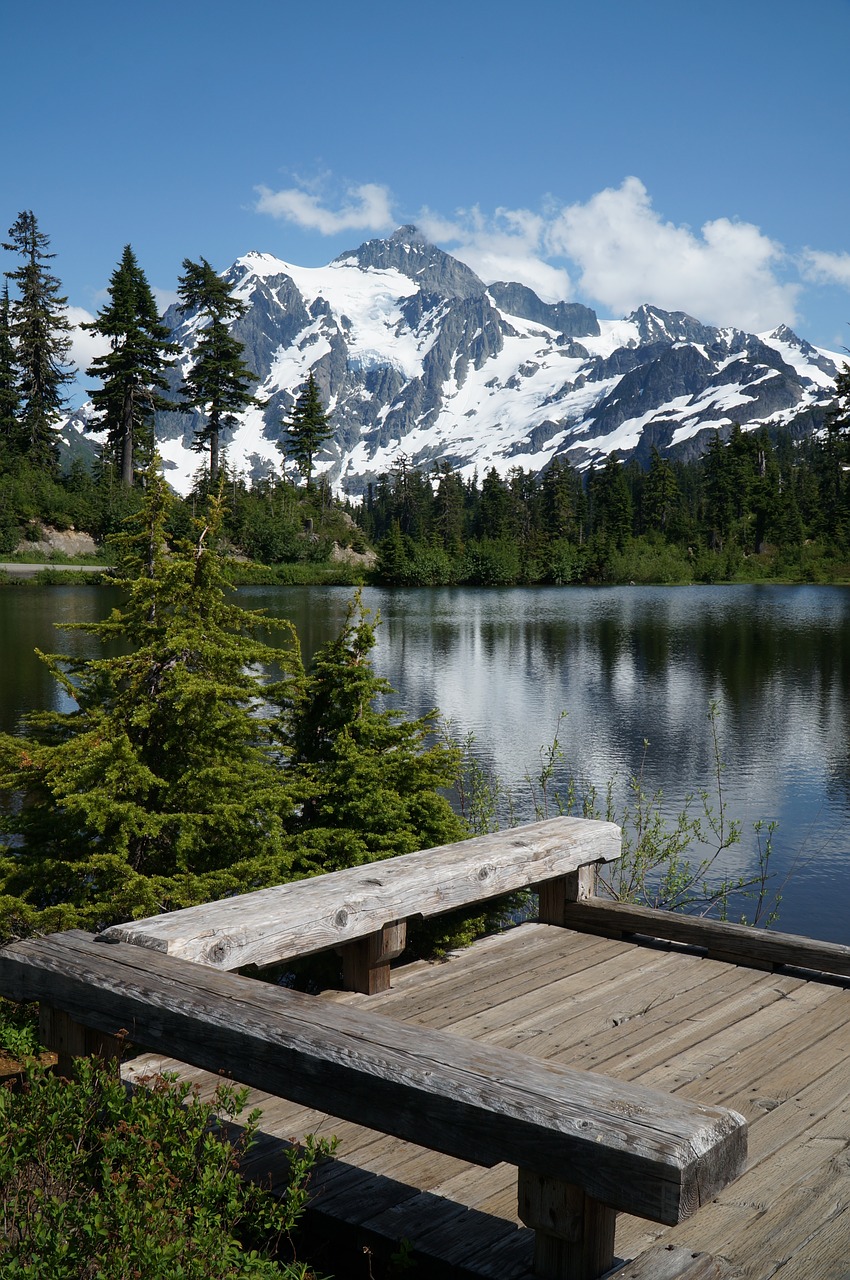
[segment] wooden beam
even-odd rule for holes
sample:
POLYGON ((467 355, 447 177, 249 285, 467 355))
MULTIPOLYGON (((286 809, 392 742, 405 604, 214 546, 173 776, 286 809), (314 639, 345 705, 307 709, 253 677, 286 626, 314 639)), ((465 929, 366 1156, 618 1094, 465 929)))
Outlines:
POLYGON ((365 938, 348 944, 342 951, 343 967, 343 984, 345 989, 369 995, 379 994, 390 989, 390 963, 401 955, 406 945, 407 931, 406 921, 392 923, 365 938))
POLYGON ((0 953, 0 991, 16 1000, 47 1000, 77 1021, 111 1034, 124 1027, 133 1042, 214 1072, 222 1071, 251 1086, 482 1166, 505 1161, 537 1175, 573 1182, 601 1204, 671 1225, 690 1215, 742 1171, 746 1156, 746 1123, 734 1112, 588 1073, 340 1005, 124 944, 109 945, 80 932, 14 943, 0 953))
POLYGON ((104 1034, 72 1019, 68 1014, 42 1000, 39 1009, 39 1037, 42 1044, 57 1055, 57 1068, 60 1074, 68 1078, 72 1076, 74 1059, 83 1056, 98 1056, 105 1060, 119 1058, 126 1037, 104 1034))
POLYGON ((250 965, 265 966, 347 944, 380 931, 389 923, 418 916, 432 917, 562 877, 587 864, 619 858, 621 833, 615 824, 568 817, 561 817, 295 882, 112 927, 105 932, 107 939, 125 941, 228 971, 250 965))
POLYGON ((640 935, 704 948, 709 957, 756 968, 773 967, 793 967, 850 978, 850 946, 821 942, 803 937, 612 901, 598 897, 564 905, 562 923, 573 929, 614 937, 640 935))
POLYGON ((520 1168, 518 1179, 518 1217, 535 1231, 533 1271, 544 1280, 596 1280, 612 1267, 614 1260, 616 1212, 586 1195, 583 1188, 558 1179, 547 1178, 520 1168))

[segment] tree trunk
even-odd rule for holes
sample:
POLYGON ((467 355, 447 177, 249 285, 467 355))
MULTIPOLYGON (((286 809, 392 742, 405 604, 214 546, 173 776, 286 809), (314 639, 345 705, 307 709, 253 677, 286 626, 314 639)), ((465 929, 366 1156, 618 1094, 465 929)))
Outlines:
POLYGON ((124 397, 122 415, 121 460, 121 480, 123 485, 128 488, 132 488, 134 479, 133 436, 133 400, 132 391, 128 391, 124 397))

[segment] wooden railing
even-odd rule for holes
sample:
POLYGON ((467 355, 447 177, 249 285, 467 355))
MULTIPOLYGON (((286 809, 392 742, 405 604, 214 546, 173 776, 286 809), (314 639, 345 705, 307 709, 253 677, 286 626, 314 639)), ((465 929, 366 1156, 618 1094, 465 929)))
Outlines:
POLYGON ((254 965, 261 967, 333 948, 342 950, 346 988, 373 994, 389 988, 391 963, 406 947, 406 921, 413 917, 429 918, 485 902, 519 889, 534 888, 540 890, 542 918, 554 917, 565 903, 593 891, 595 868, 620 857, 620 829, 612 823, 560 817, 450 845, 442 846, 116 926, 102 934, 107 941, 125 941, 228 971, 254 965))
POLYGON ((390 1135, 486 1166, 505 1161, 518 1167, 519 1217, 535 1230, 535 1271, 542 1276, 590 1280, 612 1267, 615 1215, 619 1210, 671 1225, 688 1216, 742 1171, 746 1157, 746 1123, 734 1112, 521 1055, 280 988, 224 970, 238 965, 267 963, 332 946, 364 946, 412 914, 436 914, 527 886, 543 886, 544 910, 556 917, 589 887, 596 863, 617 853, 619 832, 609 824, 560 819, 450 847, 421 853, 110 930, 97 938, 77 931, 18 942, 0 952, 0 993, 18 1000, 39 1000, 58 1047, 68 1053, 91 1051, 94 1036, 125 1033, 133 1043, 390 1135))

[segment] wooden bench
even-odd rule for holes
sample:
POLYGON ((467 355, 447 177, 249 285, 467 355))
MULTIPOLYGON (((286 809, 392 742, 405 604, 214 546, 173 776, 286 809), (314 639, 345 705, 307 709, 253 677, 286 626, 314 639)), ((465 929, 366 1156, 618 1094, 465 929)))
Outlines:
POLYGON ((372 995, 390 988, 390 964, 406 946, 406 920, 417 917, 430 918, 531 887, 540 893, 541 920, 562 923, 564 904, 593 892, 597 866, 620 857, 621 832, 614 823, 560 817, 397 857, 116 926, 104 932, 107 939, 124 941, 216 968, 232 970, 254 965, 262 967, 329 949, 341 949, 345 987, 372 995))
POLYGON ((75 931, 16 943, 0 952, 0 992, 14 1000, 45 1002, 72 1024, 111 1036, 125 1030, 132 1042, 322 1111, 484 1166, 506 1161, 519 1167, 519 1217, 535 1230, 535 1270, 537 1275, 585 1280, 602 1275, 613 1263, 615 1212, 623 1211, 668 1225, 683 1220, 742 1172, 746 1157, 746 1123, 736 1113, 434 1031, 406 1024, 357 1008, 335 1004, 156 951, 75 931))

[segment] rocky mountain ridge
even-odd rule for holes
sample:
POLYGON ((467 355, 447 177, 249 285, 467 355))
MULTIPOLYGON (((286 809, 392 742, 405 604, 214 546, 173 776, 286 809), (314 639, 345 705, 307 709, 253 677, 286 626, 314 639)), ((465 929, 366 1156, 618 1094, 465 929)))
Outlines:
MULTIPOLYGON (((249 408, 223 440, 229 467, 258 479, 285 464, 277 444, 297 391, 312 369, 335 432, 317 460, 317 474, 326 473, 336 489, 356 495, 403 454, 414 466, 448 463, 466 475, 517 466, 539 472, 557 455, 581 467, 597 465, 612 451, 645 458, 652 447, 692 457, 702 451, 714 430, 727 435, 734 421, 747 429, 784 424, 798 435, 818 428, 831 397, 841 355, 816 349, 783 326, 764 336, 706 325, 688 315, 644 305, 623 321, 600 321, 593 310, 578 303, 542 301, 529 287, 515 282, 484 283, 469 267, 429 242, 408 225, 387 238, 368 241, 321 268, 301 268, 266 254, 249 252, 224 272, 248 310, 232 329, 245 347, 245 361, 256 373, 264 408, 249 408)), ((185 493, 201 460, 190 448, 197 418, 169 411, 158 416, 157 437, 169 480, 185 493)), ((197 318, 172 308, 164 316, 183 350, 179 366, 187 368, 198 332, 197 318)), ((71 435, 84 424, 85 407, 68 425, 71 435)))

